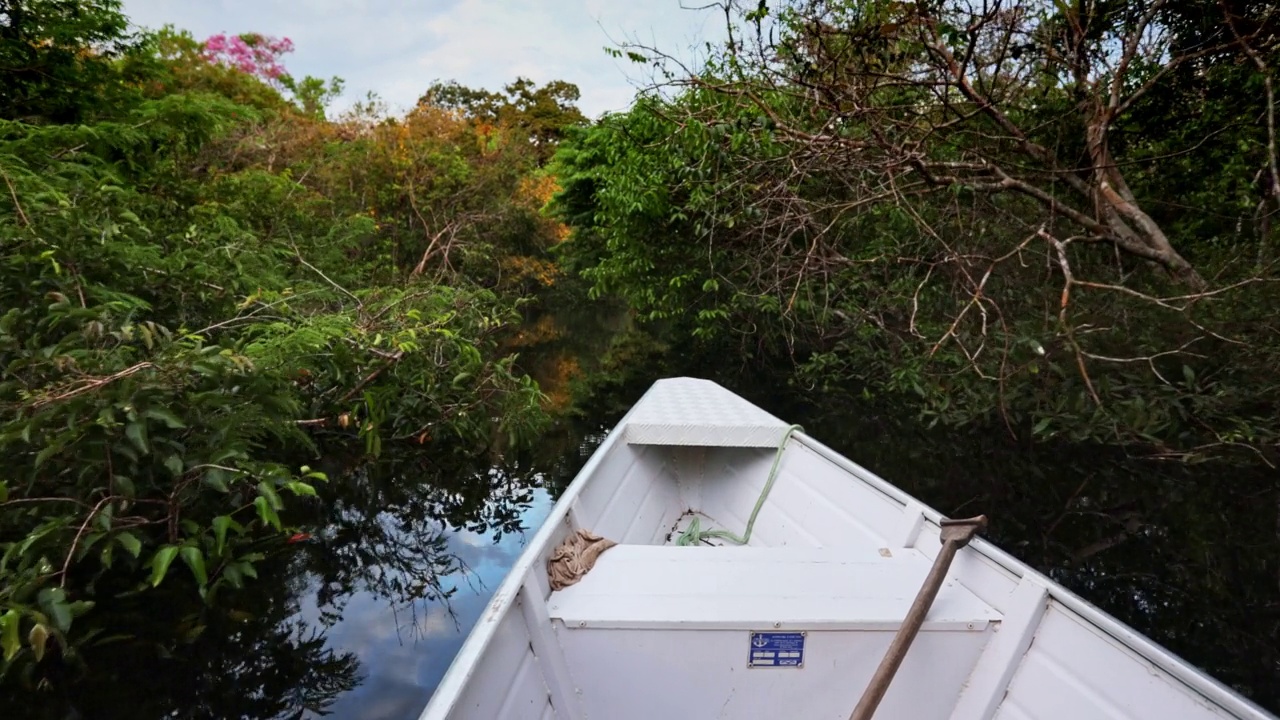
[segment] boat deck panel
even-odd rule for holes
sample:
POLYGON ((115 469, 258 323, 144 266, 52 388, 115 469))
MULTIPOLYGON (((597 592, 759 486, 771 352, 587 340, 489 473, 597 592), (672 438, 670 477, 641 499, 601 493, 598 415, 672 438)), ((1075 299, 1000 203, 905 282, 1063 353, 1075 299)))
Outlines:
POLYGON ((660 381, 645 395, 644 403, 636 407, 624 430, 628 443, 638 445, 661 445, 755 447, 776 447, 789 427, 787 423, 709 381, 695 378, 673 378, 660 381))
MULTIPOLYGON (((750 545, 760 547, 783 546, 820 547, 887 546, 904 521, 902 505, 861 483, 849 482, 848 474, 799 442, 791 441, 779 464, 777 477, 758 515, 750 545)), ((775 451, 736 449, 714 449, 708 453, 700 505, 694 506, 737 534, 744 533, 748 519, 765 486, 775 451)))
POLYGON ((993 720, 1038 720, 1025 710, 1019 706, 1014 698, 1007 698, 1000 707, 997 715, 993 716, 993 720))
MULTIPOLYGON (((887 556, 874 549, 836 551, 798 548, 694 547, 620 545, 603 552, 593 569, 577 584, 551 594, 548 601, 550 618, 561 620, 567 627, 626 628, 677 626, 683 628, 810 628, 863 630, 897 630, 929 570, 929 563, 915 552, 901 549, 887 556)), ((979 631, 1002 616, 954 581, 945 582, 926 618, 923 630, 979 631)))
POLYGON ((899 534, 903 521, 904 505, 862 483, 851 482, 847 472, 798 441, 786 453, 780 470, 787 478, 786 483, 780 479, 775 489, 777 496, 770 494, 769 501, 803 518, 806 527, 828 547, 844 547, 868 542, 883 545, 899 534))
MULTIPOLYGON (((775 451, 755 448, 709 448, 705 453, 697 483, 686 484, 683 499, 689 508, 715 520, 717 527, 739 534, 743 533, 757 498, 767 478, 775 451), (696 497, 689 494, 688 485, 698 488, 696 497)), ((771 532, 768 521, 758 520, 752 545, 769 544, 771 532)))
POLYGON ((656 461, 647 459, 635 466, 636 472, 631 473, 618 488, 607 512, 600 520, 598 531, 607 532, 608 536, 622 543, 651 544, 659 536, 662 526, 669 523, 668 518, 681 510, 678 488, 671 482, 655 482, 650 474, 663 472, 658 468, 654 468, 656 461))

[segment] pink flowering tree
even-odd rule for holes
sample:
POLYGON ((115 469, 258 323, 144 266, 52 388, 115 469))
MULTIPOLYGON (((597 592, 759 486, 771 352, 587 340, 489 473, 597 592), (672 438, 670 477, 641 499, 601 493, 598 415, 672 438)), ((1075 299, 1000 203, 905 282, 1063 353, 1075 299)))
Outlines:
POLYGON ((293 42, 288 38, 277 38, 254 33, 240 35, 217 34, 206 39, 203 45, 203 56, 211 62, 226 65, 255 76, 270 84, 284 86, 289 85, 289 76, 279 58, 293 50, 293 42))
POLYGON ((239 35, 216 34, 206 39, 202 46, 201 54, 209 62, 230 67, 258 78, 280 90, 287 90, 292 94, 296 103, 306 112, 323 117, 324 107, 342 92, 343 82, 338 78, 333 78, 327 83, 321 79, 308 76, 297 83, 287 71, 281 61, 282 56, 293 51, 294 45, 291 39, 268 36, 256 33, 247 33, 239 35))

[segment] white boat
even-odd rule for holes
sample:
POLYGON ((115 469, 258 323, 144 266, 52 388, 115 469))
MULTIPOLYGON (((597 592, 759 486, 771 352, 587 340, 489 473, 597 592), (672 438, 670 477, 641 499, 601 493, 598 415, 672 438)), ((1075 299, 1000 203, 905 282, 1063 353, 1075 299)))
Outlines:
POLYGON ((660 379, 616 426, 562 496, 489 603, 420 717, 424 720, 627 720, 741 718, 964 720, 1275 718, 1250 701, 978 536, 965 544, 976 523, 955 523, 792 426, 710 381, 692 378, 660 379), (549 563, 564 541, 605 538, 591 568, 554 592, 549 572, 564 573, 564 563, 549 563), (934 597, 923 591, 934 567, 941 581, 934 597), (922 623, 906 622, 914 606, 922 623))

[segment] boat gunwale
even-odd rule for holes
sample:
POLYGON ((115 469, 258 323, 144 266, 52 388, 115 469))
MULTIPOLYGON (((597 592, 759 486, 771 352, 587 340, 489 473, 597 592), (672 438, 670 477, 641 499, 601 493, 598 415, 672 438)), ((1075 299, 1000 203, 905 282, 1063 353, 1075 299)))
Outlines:
MULTIPOLYGON (((526 577, 561 524, 569 518, 579 494, 618 445, 626 443, 626 425, 658 383, 654 383, 609 431, 609 433, 559 497, 540 527, 498 587, 430 697, 418 720, 442 720, 452 713, 479 667, 479 661, 495 635, 499 626, 517 602, 520 592, 529 585, 526 577)), ((981 537, 976 537, 960 554, 970 549, 1010 575, 1011 580, 1027 579, 1043 586, 1048 597, 1056 601, 1110 639, 1201 696, 1203 700, 1235 716, 1255 720, 1278 720, 1262 707, 1072 591, 981 537)), ((809 449, 906 509, 918 510, 933 532, 940 532, 942 513, 799 429, 791 435, 790 441, 809 449)))
MULTIPOLYGON (((1276 720, 1276 716, 1228 686, 1085 599, 982 537, 975 537, 965 549, 971 549, 1017 579, 1028 579, 1043 586, 1049 597, 1080 617, 1093 627, 1156 668, 1165 672, 1199 694, 1208 702, 1234 715, 1259 720, 1276 720)), ((916 505, 933 532, 940 532, 940 523, 945 517, 940 512, 806 433, 796 432, 792 438, 905 508, 916 505)), ((963 583, 963 575, 956 575, 963 583)))
POLYGON ((534 536, 508 572, 459 649, 445 674, 437 685, 418 720, 430 720, 449 717, 478 668, 478 661, 496 633, 499 625, 515 605, 519 594, 526 585, 526 576, 562 522, 567 519, 577 497, 615 447, 624 442, 626 425, 643 400, 643 395, 612 428, 558 499, 534 536))

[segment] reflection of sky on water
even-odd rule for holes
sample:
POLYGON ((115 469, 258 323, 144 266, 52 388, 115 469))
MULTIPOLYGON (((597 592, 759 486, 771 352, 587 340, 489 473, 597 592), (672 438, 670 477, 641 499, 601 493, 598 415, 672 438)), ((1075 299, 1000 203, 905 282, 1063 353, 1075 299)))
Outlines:
MULTIPOLYGON (((446 607, 442 602, 418 603, 413 607, 395 606, 387 599, 366 591, 357 591, 348 598, 341 620, 327 632, 327 646, 338 652, 351 651, 360 658, 362 683, 329 707, 330 717, 372 720, 417 718, 492 595, 537 529, 542 525, 554 503, 544 489, 534 489, 532 502, 520 515, 524 534, 505 535, 495 544, 492 535, 454 530, 449 537, 448 550, 459 557, 468 572, 441 579, 445 588, 458 588, 446 607)), ((319 614, 313 590, 301 598, 300 616, 318 625, 319 614)))

